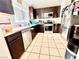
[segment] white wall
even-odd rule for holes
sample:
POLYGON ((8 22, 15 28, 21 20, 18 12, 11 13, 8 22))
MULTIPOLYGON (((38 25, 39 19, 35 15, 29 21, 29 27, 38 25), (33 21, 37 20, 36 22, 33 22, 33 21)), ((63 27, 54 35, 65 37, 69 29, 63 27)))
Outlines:
POLYGON ((25 0, 29 5, 34 7, 35 9, 42 8, 50 7, 55 6, 59 6, 61 4, 60 0, 25 0))
POLYGON ((7 46, 6 42, 4 38, 3 32, 0 27, 0 59, 12 59, 7 46))
POLYGON ((27 18, 28 20, 29 18, 29 4, 24 0, 23 1, 23 6, 26 12, 27 18))

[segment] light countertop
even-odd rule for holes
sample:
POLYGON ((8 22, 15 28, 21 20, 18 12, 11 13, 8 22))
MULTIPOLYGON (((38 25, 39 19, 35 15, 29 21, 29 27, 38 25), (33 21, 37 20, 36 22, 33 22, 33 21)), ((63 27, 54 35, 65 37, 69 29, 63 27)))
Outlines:
POLYGON ((35 19, 38 20, 43 20, 41 21, 52 20, 50 21, 55 22, 55 24, 61 24, 61 18, 47 18, 45 19, 35 19))
POLYGON ((21 31, 25 29, 31 28, 31 27, 35 25, 29 25, 31 26, 27 26, 19 28, 14 29, 12 32, 5 34, 4 35, 5 37, 17 32, 21 31))

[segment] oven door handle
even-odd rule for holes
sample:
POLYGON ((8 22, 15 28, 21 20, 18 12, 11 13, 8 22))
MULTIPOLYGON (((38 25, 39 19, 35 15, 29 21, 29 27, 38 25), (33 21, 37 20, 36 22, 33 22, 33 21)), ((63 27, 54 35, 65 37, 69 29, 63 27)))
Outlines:
POLYGON ((75 56, 76 56, 76 54, 67 48, 67 51, 71 54, 75 56))

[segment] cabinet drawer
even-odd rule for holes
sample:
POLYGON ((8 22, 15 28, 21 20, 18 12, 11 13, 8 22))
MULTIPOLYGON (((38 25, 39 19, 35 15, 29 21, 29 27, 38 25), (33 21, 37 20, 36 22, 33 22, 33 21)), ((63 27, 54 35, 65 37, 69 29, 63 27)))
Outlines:
POLYGON ((18 33, 15 33, 6 37, 5 37, 8 42, 10 42, 19 37, 21 38, 21 32, 16 32, 18 33))

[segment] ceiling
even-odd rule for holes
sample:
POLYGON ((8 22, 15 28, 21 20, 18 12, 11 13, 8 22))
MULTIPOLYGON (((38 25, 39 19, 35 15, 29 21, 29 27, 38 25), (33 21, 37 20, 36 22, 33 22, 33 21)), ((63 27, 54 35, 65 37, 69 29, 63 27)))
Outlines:
POLYGON ((26 1, 29 5, 34 7, 35 9, 42 8, 55 6, 59 6, 60 4, 60 0, 26 0, 26 1))

